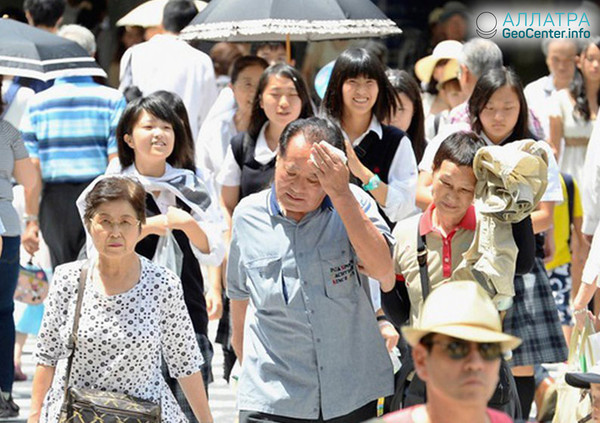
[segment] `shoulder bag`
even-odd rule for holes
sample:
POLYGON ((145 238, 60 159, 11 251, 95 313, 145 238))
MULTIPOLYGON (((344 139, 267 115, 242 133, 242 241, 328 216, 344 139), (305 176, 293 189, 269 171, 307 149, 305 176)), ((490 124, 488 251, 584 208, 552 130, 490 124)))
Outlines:
POLYGON ((86 278, 90 262, 88 259, 84 264, 81 270, 76 306, 72 330, 68 342, 70 353, 67 364, 64 398, 58 423, 159 423, 161 419, 161 407, 157 404, 125 394, 94 389, 69 387, 69 383, 73 359, 77 344, 77 334, 86 278))

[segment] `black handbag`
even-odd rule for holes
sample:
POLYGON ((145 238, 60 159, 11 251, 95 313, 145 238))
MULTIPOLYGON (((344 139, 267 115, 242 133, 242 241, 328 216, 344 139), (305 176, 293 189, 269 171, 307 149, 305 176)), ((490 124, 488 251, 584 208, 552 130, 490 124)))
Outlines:
POLYGON ((72 330, 68 342, 68 347, 70 351, 66 369, 66 376, 64 397, 58 423, 159 423, 161 419, 161 406, 152 402, 124 394, 93 389, 70 387, 69 384, 73 359, 77 344, 77 334, 86 278, 89 267, 89 260, 84 263, 81 270, 77 300, 72 330))

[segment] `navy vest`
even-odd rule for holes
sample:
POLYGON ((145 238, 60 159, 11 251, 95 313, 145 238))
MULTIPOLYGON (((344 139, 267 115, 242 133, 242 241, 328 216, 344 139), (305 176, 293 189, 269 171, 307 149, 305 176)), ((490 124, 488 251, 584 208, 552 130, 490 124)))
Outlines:
POLYGON ((275 157, 268 163, 263 165, 254 159, 254 154, 256 146, 256 140, 254 140, 245 132, 232 137, 231 146, 234 157, 241 170, 240 193, 240 200, 245 197, 251 194, 262 191, 270 186, 273 180, 275 164, 275 157))

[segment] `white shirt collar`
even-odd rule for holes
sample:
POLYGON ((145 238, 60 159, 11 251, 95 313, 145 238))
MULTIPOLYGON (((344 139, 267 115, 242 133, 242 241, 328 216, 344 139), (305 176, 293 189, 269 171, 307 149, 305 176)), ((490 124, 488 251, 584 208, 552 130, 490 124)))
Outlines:
POLYGON ((485 133, 486 132, 482 131, 481 132, 479 135, 484 141, 488 146, 498 145, 502 145, 502 143, 512 135, 512 132, 499 143, 497 144, 495 143, 491 140, 489 138, 485 133))
MULTIPOLYGON (((368 133, 372 131, 377 134, 379 139, 381 139, 383 134, 381 124, 378 120, 375 115, 373 115, 370 122, 369 126, 366 131, 353 141, 353 146, 357 146, 364 138, 368 133)), ((350 139, 346 132, 342 129, 343 136, 347 139, 350 139)), ((341 123, 339 126, 341 127, 341 123)))
POLYGON ((258 135, 256 142, 254 157, 256 161, 264 165, 270 162, 277 153, 278 149, 277 147, 273 152, 269 147, 265 135, 265 131, 268 124, 267 121, 262 127, 258 135))

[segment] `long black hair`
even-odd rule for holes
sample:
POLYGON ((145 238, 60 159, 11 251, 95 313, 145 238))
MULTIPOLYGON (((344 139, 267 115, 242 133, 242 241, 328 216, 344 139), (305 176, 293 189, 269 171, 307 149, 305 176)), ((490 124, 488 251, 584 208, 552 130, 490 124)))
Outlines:
POLYGON ((326 114, 337 121, 341 121, 343 109, 343 101, 342 88, 345 81, 351 78, 361 77, 360 76, 370 79, 374 79, 377 83, 379 91, 376 102, 373 107, 372 112, 380 122, 388 120, 396 113, 397 105, 397 96, 385 73, 385 68, 382 62, 374 55, 363 48, 351 48, 346 50, 338 57, 332 70, 327 89, 323 99, 322 107, 326 114))
MULTIPOLYGON (((590 109, 586 91, 586 81, 580 69, 576 68, 574 76, 570 86, 570 91, 571 95, 575 100, 575 104, 573 114, 576 121, 582 118, 586 121, 590 121, 591 117, 591 111, 590 109)), ((600 49, 600 36, 591 37, 585 46, 585 48, 581 51, 579 60, 587 60, 587 51, 590 46, 594 45, 600 49)), ((596 94, 597 103, 600 104, 600 90, 596 94)))
POLYGON ((259 80, 255 97, 253 102, 249 126, 247 132, 253 140, 256 140, 262 127, 268 119, 263 109, 260 105, 262 96, 271 76, 282 76, 288 78, 293 82, 302 103, 302 107, 298 118, 305 118, 313 116, 313 111, 308 88, 300 72, 293 67, 283 63, 279 63, 270 66, 263 72, 259 80))
MULTIPOLYGON (((412 147, 418 164, 421 160, 426 146, 425 129, 425 120, 422 101, 419 86, 415 79, 407 72, 403 70, 391 69, 386 71, 387 77, 397 93, 403 93, 411 100, 413 107, 413 115, 409 126, 406 131, 408 136, 411 141, 412 147)), ((400 107, 405 107, 401 103, 399 96, 398 101, 400 107)))
POLYGON ((512 69, 505 67, 489 69, 478 79, 468 104, 472 130, 479 134, 484 130, 479 116, 493 94, 499 89, 505 86, 511 87, 517 96, 520 108, 518 119, 509 138, 514 139, 520 139, 531 138, 531 134, 528 128, 528 109, 520 79, 512 69))

